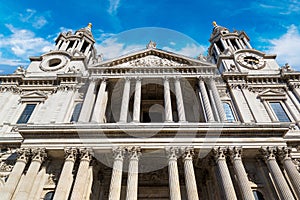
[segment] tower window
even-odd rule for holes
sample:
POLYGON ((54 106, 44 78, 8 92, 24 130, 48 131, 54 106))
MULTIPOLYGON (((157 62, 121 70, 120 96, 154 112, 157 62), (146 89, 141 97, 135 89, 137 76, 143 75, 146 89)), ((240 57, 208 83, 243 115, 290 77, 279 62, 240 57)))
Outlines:
POLYGON ((230 104, 227 102, 223 102, 223 107, 225 112, 226 118, 228 122, 232 122, 236 121, 234 116, 233 111, 230 104))
POLYGON ((253 192, 255 200, 265 200, 261 192, 260 192, 256 190, 253 191, 253 192))
POLYGON ((74 109, 72 116, 70 120, 70 122, 77 122, 79 118, 80 113, 82 106, 82 102, 78 103, 77 103, 74 109))
POLYGON ((84 42, 80 51, 83 53, 84 53, 89 44, 90 43, 88 43, 84 41, 84 42))
POLYGON ((17 122, 17 124, 20 124, 27 123, 30 118, 30 117, 32 114, 36 106, 36 104, 27 104, 25 108, 17 122))
POLYGON ((44 197, 44 200, 52 200, 54 195, 54 193, 52 190, 51 192, 47 192, 44 197))
POLYGON ((68 45, 67 49, 65 50, 71 49, 73 46, 75 42, 75 40, 71 40, 68 45))
POLYGON ((217 46, 222 53, 224 50, 225 50, 221 41, 222 40, 218 40, 216 43, 217 46))
POLYGON ((284 109, 280 102, 270 102, 270 106, 271 106, 277 118, 280 122, 291 122, 291 121, 284 109))

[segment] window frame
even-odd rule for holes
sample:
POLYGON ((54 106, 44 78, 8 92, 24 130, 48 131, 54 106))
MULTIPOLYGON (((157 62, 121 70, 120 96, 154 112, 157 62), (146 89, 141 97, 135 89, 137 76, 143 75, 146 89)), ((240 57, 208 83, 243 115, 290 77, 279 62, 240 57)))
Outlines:
POLYGON ((234 123, 239 121, 239 119, 237 115, 233 105, 231 101, 232 100, 222 100, 222 104, 223 108, 226 118, 226 122, 234 123), (229 105, 229 107, 231 111, 232 115, 234 119, 233 121, 229 121, 227 118, 226 111, 224 107, 224 103, 225 104, 229 105))
POLYGON ((27 124, 30 120, 30 119, 32 116, 36 108, 38 103, 26 103, 24 108, 17 121, 16 124, 27 124), (27 108, 28 108, 29 105, 34 105, 34 106, 31 111, 29 115, 25 113, 27 108), (24 118, 23 119, 23 120, 20 119, 24 118))
POLYGON ((83 105, 83 101, 77 101, 75 102, 74 103, 73 108, 71 114, 69 122, 74 123, 74 122, 78 122, 79 118, 83 105), (81 105, 79 112, 78 110, 78 115, 76 120, 72 120, 75 110, 78 105, 81 105))
POLYGON ((275 119, 279 122, 285 123, 289 123, 293 122, 293 118, 291 114, 287 108, 284 102, 282 102, 282 100, 271 100, 267 102, 268 105, 275 119), (280 121, 280 120, 277 115, 271 104, 272 103, 278 103, 280 104, 283 111, 286 115, 288 117, 289 121, 280 121))

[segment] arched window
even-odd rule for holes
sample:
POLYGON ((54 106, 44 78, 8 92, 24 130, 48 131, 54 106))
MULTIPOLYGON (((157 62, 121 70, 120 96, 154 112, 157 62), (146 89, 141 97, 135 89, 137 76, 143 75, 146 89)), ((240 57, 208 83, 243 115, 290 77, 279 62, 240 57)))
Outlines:
POLYGON ((48 192, 47 192, 44 197, 44 200, 52 200, 54 195, 54 192, 52 191, 48 192))
POLYGON ((82 102, 78 103, 77 103, 74 109, 72 116, 70 120, 70 122, 77 122, 79 118, 80 113, 82 106, 82 102))
POLYGON ((253 192, 255 199, 256 200, 265 200, 262 193, 256 190, 253 191, 253 192))
POLYGON ((226 118, 228 122, 232 122, 236 121, 235 119, 231 105, 227 102, 223 102, 223 107, 225 112, 226 118))

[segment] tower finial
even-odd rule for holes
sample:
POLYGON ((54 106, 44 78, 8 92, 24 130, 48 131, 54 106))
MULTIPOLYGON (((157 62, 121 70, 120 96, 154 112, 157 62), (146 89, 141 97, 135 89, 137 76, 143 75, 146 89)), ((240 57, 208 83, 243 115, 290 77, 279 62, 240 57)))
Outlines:
POLYGON ((212 23, 215 28, 217 25, 216 21, 213 21, 212 23))
POLYGON ((88 23, 88 26, 87 26, 90 30, 92 27, 92 23, 88 23))

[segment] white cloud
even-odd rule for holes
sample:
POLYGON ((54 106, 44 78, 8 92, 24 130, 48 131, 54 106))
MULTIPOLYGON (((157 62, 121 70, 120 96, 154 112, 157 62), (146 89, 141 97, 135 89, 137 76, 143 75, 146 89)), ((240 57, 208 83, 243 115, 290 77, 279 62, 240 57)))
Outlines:
MULTIPOLYGON (((20 21, 31 24, 34 28, 40 29, 41 28, 48 23, 48 22, 45 17, 46 16, 40 15, 38 15, 36 11, 36 10, 31 9, 27 9, 25 13, 23 13, 19 14, 20 21)), ((45 15, 45 13, 43 14, 45 15)))
POLYGON ((6 26, 11 32, 11 34, 6 36, 0 34, 0 51, 6 53, 5 56, 1 54, 0 64, 13 65, 21 65, 25 64, 29 56, 34 56, 39 55, 48 51, 53 48, 53 44, 42 38, 34 36, 36 35, 32 31, 25 29, 18 29, 14 27, 14 26, 10 24, 6 24, 6 26))
POLYGON ((300 10, 300 2, 297 0, 285 0, 281 1, 268 1, 265 3, 261 3, 259 2, 258 4, 261 8, 270 10, 270 11, 278 13, 282 15, 288 15, 299 12, 300 10))
POLYGON ((296 69, 300 70, 300 58, 299 54, 300 42, 300 35, 298 29, 295 25, 291 25, 288 29, 287 32, 280 37, 276 39, 272 39, 268 41, 272 44, 271 45, 268 49, 268 53, 276 53, 277 55, 277 60, 280 65, 282 65, 286 63, 288 63, 294 68, 298 68, 296 69))
MULTIPOLYGON (((18 59, 10 59, 2 57, 2 53, 0 51, 0 65, 2 65, 15 66, 13 67, 22 65, 23 66, 28 64, 29 63, 22 61, 24 60, 18 59)), ((0 70, 0 72, 1 74, 1 71, 4 72, 4 70, 0 70)))
POLYGON ((179 50, 174 49, 169 47, 163 47, 162 49, 164 50, 171 51, 178 54, 184 55, 190 57, 194 57, 192 58, 199 56, 199 54, 203 54, 207 48, 206 47, 201 45, 199 46, 195 44, 187 44, 187 45, 179 50))
POLYGON ((123 43, 119 43, 116 38, 111 38, 107 39, 102 43, 98 45, 97 44, 95 45, 97 50, 98 54, 103 54, 104 59, 109 59, 117 57, 136 51, 140 50, 145 48, 145 45, 135 44, 130 45, 126 45, 123 43))
POLYGON ((117 14, 117 10, 118 10, 120 4, 120 0, 109 0, 110 5, 109 6, 108 12, 110 15, 114 15, 117 14))

